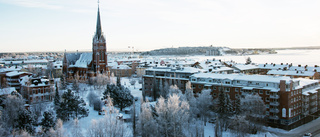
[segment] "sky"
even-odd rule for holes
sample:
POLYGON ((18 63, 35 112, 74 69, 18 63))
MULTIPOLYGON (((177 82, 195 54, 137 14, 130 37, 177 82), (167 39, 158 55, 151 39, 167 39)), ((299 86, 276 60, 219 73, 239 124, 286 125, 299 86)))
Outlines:
MULTIPOLYGON (((173 47, 194 46, 224 46, 234 48, 257 48, 290 47, 320 46, 320 0, 100 0, 100 10, 102 29, 107 40, 107 51, 146 51, 156 49, 173 47)), ((90 51, 92 48, 92 38, 95 31, 98 5, 97 0, 0 0, 0 52, 21 52, 44 51, 90 51)))

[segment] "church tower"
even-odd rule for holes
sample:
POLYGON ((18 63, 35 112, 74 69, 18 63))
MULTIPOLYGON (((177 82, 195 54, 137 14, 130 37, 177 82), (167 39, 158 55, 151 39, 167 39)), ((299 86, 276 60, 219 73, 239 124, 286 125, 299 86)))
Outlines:
POLYGON ((92 49, 93 54, 92 55, 92 69, 95 73, 95 74, 99 72, 100 73, 104 73, 107 71, 108 71, 106 66, 107 64, 107 53, 106 44, 106 40, 103 34, 101 27, 100 14, 99 7, 98 5, 97 21, 96 30, 95 34, 93 38, 92 49))

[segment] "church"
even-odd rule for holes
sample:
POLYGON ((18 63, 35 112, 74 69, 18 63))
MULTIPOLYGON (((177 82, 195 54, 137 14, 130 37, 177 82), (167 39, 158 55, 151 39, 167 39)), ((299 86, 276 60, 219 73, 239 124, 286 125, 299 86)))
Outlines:
POLYGON ((63 73, 67 79, 67 80, 71 80, 75 78, 76 76, 81 81, 85 81, 92 77, 96 76, 99 73, 103 74, 104 73, 108 73, 107 62, 107 57, 106 40, 104 36, 101 28, 101 24, 99 6, 98 7, 97 18, 96 31, 92 41, 92 52, 85 52, 79 53, 81 52, 71 53, 66 53, 66 50, 65 52, 63 60, 63 73))

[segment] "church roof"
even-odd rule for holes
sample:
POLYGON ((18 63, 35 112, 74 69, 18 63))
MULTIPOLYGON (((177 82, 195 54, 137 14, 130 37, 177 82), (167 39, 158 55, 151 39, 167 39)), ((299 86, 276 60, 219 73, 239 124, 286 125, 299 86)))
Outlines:
POLYGON ((97 19, 96 32, 95 36, 97 39, 101 39, 100 38, 102 34, 101 24, 100 15, 99 6, 98 8, 97 19))

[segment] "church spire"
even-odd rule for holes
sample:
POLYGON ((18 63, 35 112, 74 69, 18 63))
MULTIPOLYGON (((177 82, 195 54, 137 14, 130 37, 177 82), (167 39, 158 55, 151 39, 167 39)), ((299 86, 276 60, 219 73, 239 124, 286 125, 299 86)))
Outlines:
POLYGON ((100 14, 99 7, 99 0, 98 2, 98 8, 97 19, 96 32, 95 36, 99 39, 100 39, 102 31, 101 28, 100 14))

